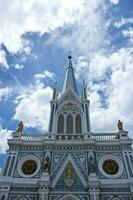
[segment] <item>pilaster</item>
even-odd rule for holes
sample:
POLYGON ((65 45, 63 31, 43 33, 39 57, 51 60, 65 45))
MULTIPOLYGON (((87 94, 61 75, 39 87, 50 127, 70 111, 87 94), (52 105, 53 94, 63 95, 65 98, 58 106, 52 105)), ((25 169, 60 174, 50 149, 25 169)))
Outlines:
POLYGON ((89 178, 88 187, 89 185, 89 194, 90 200, 99 200, 99 194, 100 192, 99 187, 99 183, 96 173, 90 173, 89 178))
POLYGON ((50 181, 50 177, 48 172, 43 172, 39 182, 37 183, 40 185, 39 190, 39 200, 48 200, 49 190, 50 181))

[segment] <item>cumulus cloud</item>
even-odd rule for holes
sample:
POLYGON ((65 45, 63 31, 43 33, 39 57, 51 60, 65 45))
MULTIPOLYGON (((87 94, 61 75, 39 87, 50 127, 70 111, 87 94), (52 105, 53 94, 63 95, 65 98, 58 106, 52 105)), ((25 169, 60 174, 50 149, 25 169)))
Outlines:
POLYGON ((52 78, 53 78, 54 74, 55 73, 50 72, 46 70, 47 71, 45 71, 41 73, 36 74, 34 75, 35 79, 43 79, 47 77, 52 78))
POLYGON ((130 43, 133 44, 133 28, 128 28, 130 29, 124 30, 122 32, 123 36, 127 38, 128 38, 130 43))
POLYGON ((0 50, 0 66, 4 67, 6 69, 10 68, 9 67, 9 66, 6 60, 6 55, 4 50, 0 50))
MULTIPOLYGON (((88 83, 88 89, 89 99, 91 100, 90 117, 91 115, 92 131, 117 131, 116 123, 117 124, 117 119, 121 119, 124 123, 125 129, 131 131, 133 130, 132 125, 132 121, 133 111, 132 106, 133 90, 132 86, 133 82, 132 78, 133 70, 133 48, 121 48, 121 49, 106 55, 99 52, 99 54, 96 53, 91 59, 90 63, 86 64, 84 68, 78 68, 83 72, 78 71, 79 75, 82 73, 85 79, 88 83)), ((81 66, 79 61, 78 65, 79 64, 81 66)), ((82 59, 81 62, 82 64, 82 59)))
POLYGON ((40 82, 34 85, 31 85, 27 88, 23 89, 23 90, 20 95, 16 98, 16 102, 17 104, 15 112, 14 119, 21 120, 24 122, 24 126, 27 127, 37 128, 43 131, 46 131, 48 127, 49 118, 50 108, 49 101, 51 100, 52 94, 52 90, 50 87, 46 87, 40 82))
POLYGON ((116 5, 120 3, 118 2, 121 0, 110 0, 111 3, 116 5))
POLYGON ((114 25, 115 27, 119 28, 125 25, 126 24, 130 24, 131 23, 132 25, 133 21, 133 18, 124 18, 122 17, 120 21, 115 22, 114 25))
POLYGON ((27 1, 27 0, 20 1, 12 0, 13 1, 7 0, 3 0, 5 1, 1 1, 0 6, 1 13, 0 14, 0 25, 2 28, 0 34, 0 43, 4 43, 9 50, 13 52, 15 52, 23 48, 24 39, 20 37, 26 32, 40 32, 40 34, 45 33, 43 32, 48 32, 64 25, 64 23, 71 22, 75 21, 80 12, 82 12, 84 3, 86 1, 82 0, 78 0, 74 1, 68 0, 64 0, 60 1, 60 0, 51 1, 47 0, 43 1, 41 0, 37 1, 35 0, 31 0, 27 1))
POLYGON ((15 64, 15 68, 18 69, 23 69, 25 67, 21 64, 15 64))
POLYGON ((4 99, 6 100, 11 94, 12 93, 12 89, 8 87, 4 87, 6 88, 0 88, 0 101, 4 99))
POLYGON ((7 139, 11 138, 12 136, 12 131, 11 130, 3 129, 0 125, 0 136, 2 139, 0 141, 0 153, 6 153, 6 151, 8 148, 7 139))
MULTIPOLYGON (((58 45, 62 47, 68 49, 66 50, 70 49, 74 52, 78 53, 82 55, 86 55, 88 57, 100 48, 109 44, 108 34, 106 34, 107 27, 109 22, 105 20, 106 16, 106 13, 108 9, 108 6, 106 5, 104 0, 99 0, 95 1, 91 0, 89 1, 85 1, 84 3, 83 12, 80 12, 78 16, 76 18, 76 22, 71 25, 69 22, 69 24, 66 28, 68 30, 68 27, 69 27, 70 31, 67 31, 66 32, 65 34, 60 32, 60 30, 58 31, 53 32, 49 41, 51 44, 56 41, 58 45)), ((64 29, 65 29, 65 26, 64 25, 64 29)))

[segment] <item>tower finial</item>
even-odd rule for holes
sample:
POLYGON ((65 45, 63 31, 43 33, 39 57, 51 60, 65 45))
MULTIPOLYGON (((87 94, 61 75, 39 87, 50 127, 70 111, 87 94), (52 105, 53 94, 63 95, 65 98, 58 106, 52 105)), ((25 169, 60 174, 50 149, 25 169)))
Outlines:
POLYGON ((72 58, 71 51, 69 51, 68 54, 68 59, 70 60, 72 58))

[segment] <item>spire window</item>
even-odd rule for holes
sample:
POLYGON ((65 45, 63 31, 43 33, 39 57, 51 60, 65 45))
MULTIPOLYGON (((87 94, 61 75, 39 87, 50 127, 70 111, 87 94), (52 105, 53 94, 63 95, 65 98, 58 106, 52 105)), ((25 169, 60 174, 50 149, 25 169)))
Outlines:
POLYGON ((67 118, 66 123, 67 121, 66 128, 66 134, 73 134, 73 117, 70 115, 68 115, 67 118))
POLYGON ((64 116, 62 115, 60 115, 58 119, 58 125, 57 132, 60 134, 64 133, 64 116))
POLYGON ((76 124, 75 122, 76 128, 76 133, 81 134, 82 130, 81 116, 78 114, 76 117, 76 124))

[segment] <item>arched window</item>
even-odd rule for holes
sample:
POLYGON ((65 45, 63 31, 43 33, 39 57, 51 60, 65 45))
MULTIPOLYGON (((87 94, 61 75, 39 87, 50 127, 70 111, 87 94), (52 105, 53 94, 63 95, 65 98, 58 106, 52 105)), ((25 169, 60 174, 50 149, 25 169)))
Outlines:
POLYGON ((75 122, 76 128, 76 133, 80 134, 81 132, 82 134, 82 129, 81 116, 78 114, 76 117, 76 124, 75 122))
POLYGON ((67 123, 66 126, 66 134, 73 134, 73 118, 70 114, 69 116, 68 114, 66 122, 67 123))
POLYGON ((57 133, 61 134, 64 133, 64 119, 63 115, 60 115, 58 119, 58 124, 57 133))

